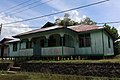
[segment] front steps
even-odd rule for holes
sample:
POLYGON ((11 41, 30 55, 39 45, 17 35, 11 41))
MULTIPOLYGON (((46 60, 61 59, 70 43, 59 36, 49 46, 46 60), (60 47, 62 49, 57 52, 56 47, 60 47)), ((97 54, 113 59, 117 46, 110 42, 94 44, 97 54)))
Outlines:
POLYGON ((13 62, 15 63, 10 63, 9 67, 8 68, 7 73, 15 74, 16 73, 19 71, 20 71, 21 67, 21 63, 13 62))

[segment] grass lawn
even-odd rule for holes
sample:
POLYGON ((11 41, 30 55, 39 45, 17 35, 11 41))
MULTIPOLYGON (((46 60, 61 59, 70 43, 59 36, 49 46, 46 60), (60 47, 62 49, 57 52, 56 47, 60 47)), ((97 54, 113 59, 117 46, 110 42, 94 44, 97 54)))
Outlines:
MULTIPOLYGON (((29 63, 47 63, 45 62, 50 63, 48 62, 52 63, 50 62, 57 63, 120 63, 120 58, 116 58, 112 59, 107 59, 93 60, 57 60, 59 61, 51 60, 34 60, 26 61, 29 63)), ((7 60, 5 60, 1 61, 0 59, 0 63, 13 63, 13 61, 7 60)))
POLYGON ((49 62, 62 63, 68 63, 66 62, 73 63, 109 63, 107 62, 112 63, 120 63, 120 55, 119 55, 115 56, 115 57, 111 59, 107 59, 93 60, 68 60, 70 59, 66 60, 61 60, 57 61, 53 60, 44 60, 46 61, 40 60, 31 60, 27 62, 30 63, 40 63, 49 62))
MULTIPOLYGON (((15 74, 9 74, 5 72, 0 72, 0 80, 120 80, 120 78, 115 78, 101 77, 91 77, 93 76, 89 77, 91 76, 87 77, 89 76, 84 76, 70 75, 53 74, 38 73, 28 72, 19 72, 15 74)), ((107 63, 105 62, 116 63, 120 63, 120 57, 116 57, 118 58, 111 59, 107 59, 93 60, 62 60, 58 61, 52 60, 48 60, 44 61, 40 60, 33 60, 27 62, 34 63, 50 62, 59 63, 68 63, 66 62, 73 63, 105 63, 103 62, 107 63)), ((11 61, 5 61, 2 63, 13 62, 11 61)), ((1 60, 0 62, 2 62, 1 60)))
POLYGON ((28 72, 30 73, 26 72, 22 72, 14 74, 6 74, 4 71, 4 75, 2 72, 0 75, 0 80, 120 80, 120 78, 115 78, 101 77, 89 77, 81 76, 71 75, 67 75, 53 74, 47 74, 43 73, 45 74, 41 73, 32 73, 28 72))
MULTIPOLYGON (((108 63, 106 62, 113 63, 120 63, 120 55, 119 55, 115 56, 115 57, 111 59, 107 59, 93 60, 68 60, 70 59, 66 60, 65 59, 63 60, 57 60, 59 61, 51 60, 32 60, 26 62, 30 63, 40 63, 49 62, 60 63, 58 62, 63 63, 67 63, 65 62, 74 63, 108 63)), ((3 60, 3 62, 0 58, 0 63, 12 63, 14 61, 10 60, 3 60)))
POLYGON ((68 63, 66 62, 71 63, 108 63, 106 62, 113 63, 120 63, 120 59, 101 59, 99 60, 61 60, 57 61, 53 60, 44 60, 46 61, 40 60, 32 60, 27 62, 30 63, 43 63, 48 62, 61 63, 68 63))
POLYGON ((0 63, 12 63, 14 61, 10 60, 0 60, 0 63))
MULTIPOLYGON (((61 60, 57 61, 53 60, 31 60, 26 62, 31 63, 47 63, 45 62, 49 63, 47 62, 60 63, 68 63, 66 62, 71 63, 108 63, 106 62, 113 63, 120 63, 120 58, 117 58, 113 59, 107 59, 93 60, 61 60)), ((0 59, 0 63, 13 63, 13 61, 7 60, 5 60, 1 61, 0 59)))

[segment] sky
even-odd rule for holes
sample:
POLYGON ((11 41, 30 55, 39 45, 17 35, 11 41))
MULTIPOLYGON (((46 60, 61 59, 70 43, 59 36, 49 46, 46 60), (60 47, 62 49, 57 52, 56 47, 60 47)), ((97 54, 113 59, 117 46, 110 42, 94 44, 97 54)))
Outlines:
MULTIPOLYGON (((0 3, 0 25, 2 22, 2 24, 10 22, 14 22, 15 21, 27 19, 31 18, 48 14, 53 13, 60 11, 69 9, 77 7, 82 6, 93 3, 100 1, 103 1, 101 0, 1 0, 0 3), (18 6, 15 5, 21 4, 19 3, 24 3, 22 5, 18 6), (45 1, 49 1, 45 4, 40 5, 42 4, 41 3, 47 2, 45 1), (17 6, 15 8, 9 9, 10 8, 14 6, 17 6), (27 2, 25 3, 22 2, 27 2), (27 9, 30 8, 32 9, 27 9), (33 5, 30 5, 31 4, 33 5), (37 7, 34 7, 35 6, 37 7), (32 7, 34 8, 31 8, 32 7)), ((99 4, 76 10, 75 10, 68 12, 70 14, 70 18, 71 18, 76 21, 79 21, 86 16, 90 17, 92 20, 99 23, 100 22, 107 22, 116 21, 120 21, 120 0, 111 0, 104 3, 99 4)), ((8 37, 10 37, 14 35, 28 31, 34 29, 39 28, 45 24, 46 22, 51 21, 49 22, 54 22, 56 18, 62 18, 64 15, 64 13, 55 15, 47 17, 46 17, 39 19, 29 21, 25 22, 17 23, 15 24, 3 25, 1 34, 1 38, 8 37), (13 26, 18 26, 16 27, 11 27, 13 26), (10 27, 5 27, 5 26, 9 26, 10 27), (30 27, 34 27, 35 28, 30 28, 30 27), (23 28, 26 27, 28 28, 23 28)), ((112 26, 116 27, 118 30, 120 35, 120 23, 118 24, 109 24, 112 26)), ((101 24, 100 26, 102 26, 101 24)))

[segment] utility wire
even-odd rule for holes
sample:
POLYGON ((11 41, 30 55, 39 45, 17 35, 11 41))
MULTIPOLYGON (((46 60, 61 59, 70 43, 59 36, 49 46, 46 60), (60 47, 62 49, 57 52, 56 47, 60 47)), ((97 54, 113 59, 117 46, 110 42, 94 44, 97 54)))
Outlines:
POLYGON ((1 28, 7 27, 14 28, 39 28, 41 26, 5 26, 1 28))
POLYGON ((0 13, 5 12, 11 10, 15 8, 28 2, 30 2, 30 0, 26 0, 28 1, 25 1, 21 3, 11 7, 4 10, 0 11, 0 13))
POLYGON ((8 23, 4 23, 3 25, 11 24, 15 23, 28 21, 37 19, 45 17, 54 15, 66 12, 78 9, 87 7, 91 6, 102 3, 109 1, 111 0, 104 0, 102 1, 101 1, 93 3, 86 5, 74 8, 70 9, 57 12, 48 14, 41 16, 31 18, 17 21, 8 23))
MULTIPOLYGON (((5 27, 18 28, 39 28, 41 26, 26 26, 28 27, 24 26, 3 26, 5 27)), ((112 22, 108 22, 96 23, 99 24, 116 24, 120 23, 120 21, 114 21, 112 22)))
POLYGON ((106 22, 96 23, 99 24, 116 24, 120 23, 120 21, 114 21, 112 22, 106 22))
POLYGON ((14 12, 21 9, 29 6, 39 2, 41 0, 36 0, 38 1, 35 1, 29 4, 25 5, 24 6, 13 9, 14 10, 7 11, 7 14, 10 14, 8 13, 14 12))
POLYGON ((12 13, 11 15, 19 14, 20 13, 28 10, 34 8, 38 6, 40 6, 47 3, 51 1, 52 1, 54 0, 49 0, 47 1, 46 1, 42 3, 35 5, 25 9, 12 13))

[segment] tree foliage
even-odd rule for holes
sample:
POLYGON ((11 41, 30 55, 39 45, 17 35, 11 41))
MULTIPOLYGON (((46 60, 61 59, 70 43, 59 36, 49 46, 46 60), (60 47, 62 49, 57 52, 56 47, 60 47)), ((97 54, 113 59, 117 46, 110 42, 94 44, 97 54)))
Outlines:
POLYGON ((74 21, 69 18, 69 14, 65 13, 63 20, 62 20, 59 18, 58 17, 55 21, 55 24, 63 26, 71 26, 79 24, 79 23, 74 21))
POLYGON ((58 18, 55 20, 55 24, 65 26, 71 26, 80 24, 87 25, 96 25, 96 22, 95 22, 88 17, 86 17, 81 20, 79 21, 81 22, 77 22, 75 21, 70 19, 69 17, 70 15, 66 13, 65 14, 63 19, 58 18))
POLYGON ((120 54, 120 40, 119 42, 120 37, 118 33, 118 30, 114 27, 109 26, 111 25, 104 24, 104 27, 107 28, 107 31, 108 29, 113 37, 113 39, 114 51, 116 55, 119 54, 120 54))
POLYGON ((80 23, 80 24, 89 25, 96 25, 96 22, 95 22, 88 17, 85 17, 80 23))

